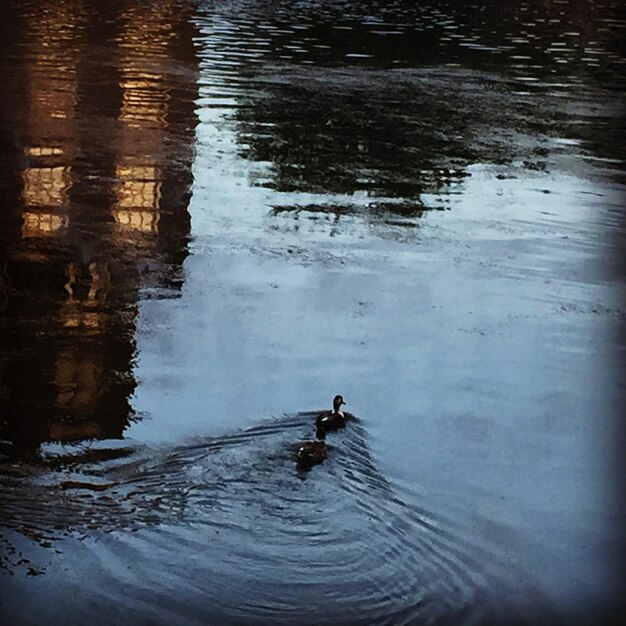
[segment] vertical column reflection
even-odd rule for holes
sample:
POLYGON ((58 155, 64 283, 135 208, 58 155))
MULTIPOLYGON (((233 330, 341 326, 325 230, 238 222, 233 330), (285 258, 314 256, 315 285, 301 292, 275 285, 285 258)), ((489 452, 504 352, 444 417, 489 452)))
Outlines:
POLYGON ((48 440, 61 441, 120 437, 133 414, 129 399, 136 385, 133 374, 135 321, 142 287, 165 289, 174 296, 179 286, 190 222, 188 212, 197 70, 188 11, 173 0, 151 5, 122 2, 110 7, 80 0, 66 0, 49 7, 43 0, 18 6, 13 39, 21 54, 13 56, 11 72, 0 74, 0 89, 13 90, 12 109, 19 154, 2 145, 1 159, 17 173, 15 190, 9 191, 7 207, 16 226, 0 232, 3 318, 0 328, 0 438, 31 449, 48 440))

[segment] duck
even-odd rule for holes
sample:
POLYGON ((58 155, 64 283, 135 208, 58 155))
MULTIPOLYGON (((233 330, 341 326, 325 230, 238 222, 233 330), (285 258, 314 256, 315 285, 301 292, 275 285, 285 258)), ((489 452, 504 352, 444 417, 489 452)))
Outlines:
POLYGON ((306 467, 321 463, 327 456, 327 448, 325 440, 326 431, 324 427, 318 425, 316 428, 316 439, 313 441, 308 441, 301 444, 296 453, 296 459, 298 464, 306 467))
POLYGON ((344 428, 346 424, 346 419, 344 414, 341 410, 341 406, 346 404, 346 403, 341 395, 336 395, 333 400, 333 410, 320 413, 316 419, 316 426, 323 426, 326 431, 330 431, 344 428))

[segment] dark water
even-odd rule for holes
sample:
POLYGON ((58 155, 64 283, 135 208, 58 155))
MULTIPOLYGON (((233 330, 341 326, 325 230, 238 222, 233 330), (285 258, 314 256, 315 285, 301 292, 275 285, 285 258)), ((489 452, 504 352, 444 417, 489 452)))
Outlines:
POLYGON ((243 2, 37 0, 7 4, 0 27, 0 568, 2 621, 14 624, 181 624, 210 623, 371 624, 612 623, 624 583, 622 476, 626 275, 624 76, 626 16, 620 1, 522 2, 243 2), (314 409, 322 409, 340 391, 356 417, 343 432, 329 435, 328 460, 306 473, 294 466, 293 450, 313 433, 314 409))

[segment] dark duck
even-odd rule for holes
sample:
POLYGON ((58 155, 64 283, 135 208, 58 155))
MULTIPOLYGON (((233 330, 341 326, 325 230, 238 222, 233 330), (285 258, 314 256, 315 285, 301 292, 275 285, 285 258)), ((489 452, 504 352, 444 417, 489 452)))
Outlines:
POLYGON ((305 442, 301 444, 296 453, 296 459, 298 464, 305 467, 321 463, 327 457, 327 447, 325 441, 325 427, 317 425, 316 430, 316 440, 305 442))
POLYGON ((327 431, 338 430, 336 429, 344 428, 346 424, 346 419, 344 414, 341 410, 342 405, 346 404, 341 395, 336 395, 333 400, 333 409, 330 411, 326 411, 317 416, 316 422, 316 426, 322 427, 327 431))

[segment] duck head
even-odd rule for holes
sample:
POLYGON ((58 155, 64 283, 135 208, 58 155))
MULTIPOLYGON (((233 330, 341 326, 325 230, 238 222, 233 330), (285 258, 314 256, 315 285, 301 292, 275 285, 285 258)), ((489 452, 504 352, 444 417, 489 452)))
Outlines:
POLYGON ((333 412, 336 414, 343 415, 341 408, 342 405, 346 404, 341 395, 336 395, 333 400, 333 412))

